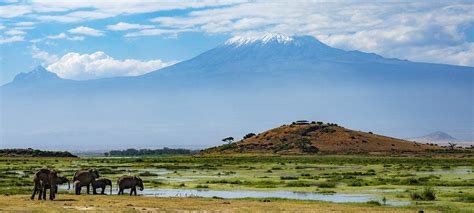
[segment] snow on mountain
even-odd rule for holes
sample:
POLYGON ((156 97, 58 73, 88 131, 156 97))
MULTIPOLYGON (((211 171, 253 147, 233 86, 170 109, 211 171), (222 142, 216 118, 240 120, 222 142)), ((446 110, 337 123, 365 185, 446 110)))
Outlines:
POLYGON ((272 42, 276 42, 282 44, 287 44, 294 41, 292 37, 282 34, 281 34, 270 33, 259 36, 235 36, 231 38, 225 42, 225 45, 234 46, 240 46, 248 44, 257 43, 268 44, 266 43, 272 42))

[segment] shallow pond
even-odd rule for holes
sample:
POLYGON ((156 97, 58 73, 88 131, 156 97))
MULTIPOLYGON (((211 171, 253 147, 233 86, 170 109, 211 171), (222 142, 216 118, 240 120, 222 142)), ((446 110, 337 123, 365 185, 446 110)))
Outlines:
MULTIPOLYGON (((343 202, 349 202, 364 203, 372 200, 381 201, 377 197, 367 194, 325 194, 306 192, 278 191, 263 191, 241 190, 234 191, 214 190, 205 190, 183 189, 146 189, 139 193, 145 196, 166 197, 217 197, 230 199, 243 198, 282 198, 287 199, 308 200, 312 200, 332 202, 340 203, 343 202)), ((387 201, 386 204, 389 205, 398 206, 409 205, 411 202, 391 201, 387 201)))

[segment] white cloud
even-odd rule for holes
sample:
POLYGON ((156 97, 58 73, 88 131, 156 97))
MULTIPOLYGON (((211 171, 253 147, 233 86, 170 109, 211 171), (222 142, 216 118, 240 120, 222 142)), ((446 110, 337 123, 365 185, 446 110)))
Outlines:
POLYGON ((145 13, 190 8, 201 8, 205 7, 230 5, 241 2, 242 0, 217 1, 213 0, 193 1, 164 1, 136 0, 132 1, 126 0, 107 0, 95 1, 73 0, 63 1, 41 0, 35 0, 29 5, 35 12, 66 12, 65 14, 57 15, 40 15, 36 16, 37 19, 45 21, 70 22, 77 22, 115 17, 121 15, 125 15, 145 13))
POLYGON ((29 13, 32 11, 30 6, 24 5, 2 5, 4 6, 0 6, 0 17, 3 18, 12 18, 24 15, 25 14, 29 13))
POLYGON ((53 54, 49 54, 48 52, 44 51, 41 50, 34 45, 30 48, 32 49, 31 53, 33 58, 36 59, 37 59, 43 62, 42 65, 46 65, 51 64, 57 61, 58 61, 58 56, 53 54))
POLYGON ((102 31, 87 27, 82 26, 68 30, 69 33, 76 34, 80 34, 85 35, 98 37, 99 36, 104 36, 104 33, 102 31))
POLYGON ((100 51, 90 54, 82 54, 71 52, 66 54, 53 63, 48 66, 47 69, 58 74, 61 78, 80 80, 95 79, 119 76, 135 76, 140 75, 166 67, 175 63, 174 61, 168 62, 164 62, 161 60, 154 60, 144 61, 132 59, 117 60, 100 51))
POLYGON ((147 29, 155 27, 151 25, 132 24, 130 23, 120 22, 114 25, 108 25, 107 28, 108 30, 117 31, 124 31, 134 29, 147 29))
POLYGON ((61 34, 48 36, 45 38, 54 40, 57 39, 64 39, 74 41, 81 41, 85 39, 83 36, 69 36, 65 34, 67 33, 59 33, 61 34))
POLYGON ((0 36, 0 44, 11 43, 15 42, 24 41, 24 37, 22 36, 15 36, 7 37, 5 38, 0 36))
POLYGON ((133 37, 144 36, 148 36, 165 35, 174 37, 177 36, 178 33, 185 32, 189 32, 194 30, 190 29, 146 29, 137 32, 133 32, 125 34, 125 37, 133 37))
POLYGON ((13 35, 11 36, 18 35, 24 35, 27 33, 25 32, 20 30, 14 29, 12 29, 5 32, 6 35, 13 35))

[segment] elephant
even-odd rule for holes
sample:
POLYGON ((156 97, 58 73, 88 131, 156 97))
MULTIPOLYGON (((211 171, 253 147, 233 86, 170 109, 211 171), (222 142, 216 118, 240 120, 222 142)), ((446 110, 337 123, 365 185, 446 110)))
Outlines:
POLYGON ((112 194, 112 181, 110 179, 104 178, 99 178, 95 180, 94 185, 93 187, 97 189, 97 188, 101 188, 102 190, 101 194, 105 194, 105 190, 106 186, 110 186, 110 194, 112 194))
POLYGON ((90 192, 90 187, 92 184, 93 194, 97 194, 94 185, 95 180, 100 177, 98 171, 94 169, 89 169, 91 170, 79 171, 75 172, 74 176, 72 181, 76 190, 76 194, 79 195, 81 190, 83 186, 87 186, 87 194, 91 193, 90 192), (76 189, 79 187, 79 190, 76 189))
POLYGON ((118 194, 124 194, 123 191, 125 189, 131 188, 130 195, 131 197, 132 193, 135 195, 137 195, 136 187, 138 186, 141 192, 144 188, 143 186, 143 182, 141 178, 137 176, 123 176, 119 178, 118 179, 117 184, 119 188, 119 190, 118 194))
POLYGON ((33 201, 35 196, 35 195, 38 191, 39 195, 38 198, 39 200, 43 199, 46 200, 46 190, 50 188, 50 194, 49 199, 54 201, 55 197, 55 192, 57 192, 57 182, 58 178, 57 173, 56 171, 45 168, 38 170, 34 175, 33 179, 34 185, 33 192, 31 198, 33 201))

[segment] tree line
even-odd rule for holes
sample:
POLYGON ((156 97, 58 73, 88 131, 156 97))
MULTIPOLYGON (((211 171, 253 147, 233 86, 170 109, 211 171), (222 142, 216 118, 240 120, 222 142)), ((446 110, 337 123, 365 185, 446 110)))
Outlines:
POLYGON ((16 156, 31 157, 78 157, 66 151, 44 151, 36 149, 28 148, 26 149, 0 149, 0 156, 7 156, 12 157, 16 156))
POLYGON ((106 156, 136 156, 155 155, 185 155, 194 154, 198 152, 198 151, 186 149, 181 149, 183 148, 174 149, 165 147, 162 149, 134 149, 132 148, 124 150, 112 150, 103 154, 106 156))

